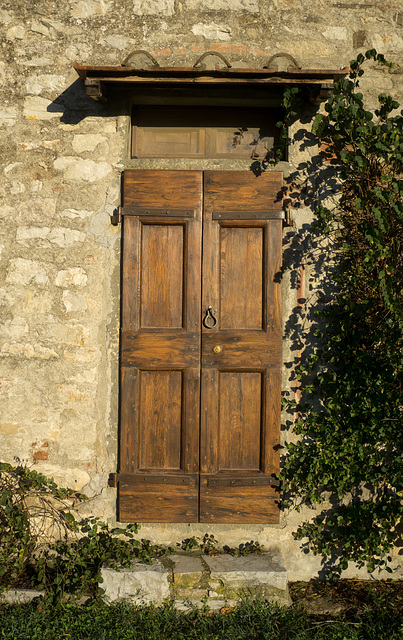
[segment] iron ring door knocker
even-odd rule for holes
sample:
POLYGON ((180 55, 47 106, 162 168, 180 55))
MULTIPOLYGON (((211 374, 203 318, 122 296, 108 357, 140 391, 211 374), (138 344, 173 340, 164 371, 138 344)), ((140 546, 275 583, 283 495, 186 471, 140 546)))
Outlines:
POLYGON ((211 305, 209 305, 206 312, 205 316, 203 320, 203 324, 206 328, 210 329, 214 328, 217 324, 217 320, 215 316, 216 311, 213 309, 211 305))

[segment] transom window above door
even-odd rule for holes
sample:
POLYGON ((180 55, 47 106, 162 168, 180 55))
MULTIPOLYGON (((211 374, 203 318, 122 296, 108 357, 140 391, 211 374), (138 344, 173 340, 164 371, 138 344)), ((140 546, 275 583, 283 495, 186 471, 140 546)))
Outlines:
POLYGON ((138 105, 133 109, 132 120, 132 157, 225 158, 261 160, 271 156, 275 144, 279 137, 280 129, 275 125, 283 118, 283 110, 279 108, 260 107, 179 106, 138 105))

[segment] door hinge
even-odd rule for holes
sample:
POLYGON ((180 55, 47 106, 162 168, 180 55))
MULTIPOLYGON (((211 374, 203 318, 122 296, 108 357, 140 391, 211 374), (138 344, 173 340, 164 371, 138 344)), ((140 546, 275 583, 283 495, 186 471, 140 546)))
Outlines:
POLYGON ((122 219, 122 206, 119 205, 114 211, 114 214, 110 216, 110 221, 112 225, 116 226, 121 223, 122 219))
POLYGON ((283 225, 285 227, 295 227, 295 221, 292 217, 291 215, 291 211, 289 207, 287 207, 284 212, 283 225))
POLYGON ((119 474, 117 473, 110 473, 109 475, 108 482, 108 486, 116 488, 118 485, 119 478, 119 474))

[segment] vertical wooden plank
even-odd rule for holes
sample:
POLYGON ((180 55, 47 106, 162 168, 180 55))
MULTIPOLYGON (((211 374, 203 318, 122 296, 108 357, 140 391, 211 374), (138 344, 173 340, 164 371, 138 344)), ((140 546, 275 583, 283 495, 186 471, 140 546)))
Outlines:
POLYGON ((218 410, 219 404, 218 400, 219 394, 219 375, 216 369, 206 367, 202 369, 201 376, 201 416, 200 439, 200 469, 201 473, 217 473, 217 459, 218 455, 217 451, 218 441, 218 410))
POLYGON ((183 407, 183 432, 181 452, 181 468, 187 473, 199 473, 199 447, 200 425, 200 365, 196 368, 189 368, 183 372, 183 396, 184 400, 183 407), (197 402, 193 401, 196 397, 197 402))
POLYGON ((120 400, 121 404, 120 419, 119 465, 120 472, 125 473, 134 472, 138 465, 137 429, 138 423, 139 389, 139 373, 137 369, 133 367, 123 367, 121 370, 121 377, 120 400))
POLYGON ((268 331, 281 333, 282 329, 281 282, 282 246, 282 220, 269 220, 266 225, 266 270, 267 274, 266 281, 266 322, 268 331))
POLYGON ((208 309, 210 305, 217 314, 217 324, 212 327, 206 327, 203 323, 202 330, 202 335, 216 333, 219 328, 219 321, 220 315, 219 311, 220 303, 220 290, 219 271, 220 267, 217 253, 217 249, 219 245, 220 231, 220 227, 212 218, 212 211, 205 209, 203 213, 203 254, 202 277, 202 316, 204 320, 208 309))
POLYGON ((122 275, 122 309, 121 316, 122 328, 130 330, 137 330, 139 327, 139 300, 140 278, 140 250, 141 236, 140 223, 138 217, 124 217, 122 230, 123 236, 122 275))
POLYGON ((280 469, 280 449, 279 445, 281 417, 281 368, 272 368, 266 372, 263 406, 264 416, 265 414, 262 448, 263 454, 261 464, 262 471, 269 475, 278 473, 280 469))

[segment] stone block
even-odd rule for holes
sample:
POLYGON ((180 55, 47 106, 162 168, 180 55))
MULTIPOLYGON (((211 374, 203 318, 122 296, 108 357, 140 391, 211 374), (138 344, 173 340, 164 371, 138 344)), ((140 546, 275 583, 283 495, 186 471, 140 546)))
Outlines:
POLYGON ((13 435, 17 433, 18 433, 18 424, 13 422, 0 422, 0 433, 7 435, 13 435))
POLYGON ((347 37, 347 30, 345 27, 341 27, 337 26, 338 27, 329 27, 323 32, 323 36, 327 39, 334 40, 341 40, 345 41, 347 37))
POLYGON ((207 10, 220 11, 240 11, 252 13, 259 13, 259 5, 258 0, 188 0, 188 5, 190 9, 203 11, 207 10))
POLYGON ((10 264, 6 278, 6 283, 22 286, 27 286, 30 284, 45 285, 48 281, 48 277, 41 263, 21 258, 17 258, 10 261, 10 264))
POLYGON ((353 33, 353 48, 355 49, 360 48, 364 46, 366 41, 366 33, 364 30, 360 30, 353 33))
POLYGON ((5 125, 10 126, 15 124, 15 121, 17 117, 17 109, 14 107, 7 107, 0 109, 0 126, 5 125))
POLYGON ((87 275, 85 271, 82 267, 71 267, 71 268, 59 271, 56 276, 55 281, 56 286, 63 287, 67 287, 71 286, 76 287, 82 287, 86 286, 87 282, 87 275))
POLYGON ((209 610, 216 611, 223 609, 224 606, 225 610, 229 608, 235 608, 237 604, 237 600, 228 600, 224 602, 221 600, 217 600, 209 599, 208 602, 202 602, 199 600, 192 601, 192 600, 174 600, 174 606, 178 611, 182 611, 187 612, 193 608, 197 608, 200 609, 206 605, 209 610))
POLYGON ((0 351, 0 355, 6 357, 17 357, 21 359, 30 358, 35 358, 43 360, 48 360, 52 358, 57 358, 58 356, 57 352, 42 345, 37 343, 32 344, 30 343, 14 343, 7 343, 3 344, 0 351))
POLYGON ((21 589, 11 589, 0 595, 0 600, 2 603, 13 604, 24 604, 30 602, 36 598, 43 597, 44 593, 40 591, 35 590, 21 589))
POLYGON ((9 40, 13 40, 17 39, 19 40, 23 40, 25 36, 25 30, 23 25, 15 25, 7 30, 6 34, 6 38, 9 40))
POLYGON ((226 41, 230 39, 231 34, 231 30, 229 26, 225 25, 220 25, 213 23, 207 24, 200 23, 193 25, 192 30, 193 35, 200 35, 207 39, 214 40, 219 40, 226 41))
POLYGON ((78 134, 74 136, 72 143, 73 148, 76 153, 81 153, 87 151, 94 151, 97 146, 108 141, 105 137, 99 134, 78 134))
POLYGON ((205 571, 200 555, 196 555, 192 556, 188 555, 178 555, 168 556, 169 560, 173 563, 174 581, 176 584, 188 587, 199 586, 201 577, 203 570, 205 571))
POLYGON ((107 601, 114 601, 123 599, 127 599, 135 603, 152 603, 161 604, 170 594, 169 583, 170 571, 163 566, 159 561, 154 561, 152 565, 147 565, 136 560, 130 568, 122 568, 119 572, 113 569, 104 566, 101 570, 102 579, 101 588, 105 591, 104 596, 107 601))
POLYGON ((101 15, 105 15, 107 8, 107 3, 103 0, 82 0, 84 1, 75 2, 72 7, 72 15, 74 18, 85 19, 92 18, 101 15))
POLYGON ((186 555, 176 554, 171 556, 167 556, 165 561, 170 563, 173 569, 173 590, 175 598, 186 600, 199 600, 207 596, 208 572, 206 567, 203 563, 200 555, 186 555))
POLYGON ((199 602, 208 599, 208 589, 186 588, 181 588, 176 590, 176 597, 180 600, 191 602, 199 602))
POLYGON ((64 176, 66 180, 76 180, 78 179, 90 182, 100 180, 105 178, 111 170, 111 164, 104 162, 97 163, 92 160, 85 160, 81 158, 69 156, 57 158, 54 162, 54 169, 60 171, 64 171, 64 176))
POLYGON ((62 294, 62 298, 63 304, 65 308, 67 313, 74 312, 79 312, 85 310, 87 307, 87 303, 84 297, 76 294, 73 292, 68 290, 64 290, 62 294))
POLYGON ((170 16, 174 14, 174 0, 133 0, 133 13, 136 15, 159 15, 170 16))
POLYGON ((287 604, 290 600, 287 585, 287 573, 280 554, 276 552, 259 555, 253 555, 242 557, 235 557, 228 555, 213 557, 206 556, 205 561, 210 571, 210 587, 209 596, 225 600, 229 598, 234 599, 257 596, 287 604))
POLYGON ((24 102, 24 106, 23 111, 24 116, 30 119, 46 120, 51 119, 55 117, 60 117, 60 111, 54 110, 52 106, 52 101, 46 99, 38 96, 27 96, 24 102))
POLYGON ((26 90, 28 94, 39 95, 45 90, 55 91, 63 88, 65 84, 65 80, 64 76, 56 75, 41 74, 39 75, 34 75, 28 78, 26 84, 26 90))
POLYGON ((63 227, 56 227, 50 231, 49 235, 47 239, 52 243, 56 244, 60 247, 66 247, 76 243, 81 243, 86 239, 86 234, 80 231, 63 227))
POLYGON ((85 233, 76 229, 70 229, 67 227, 58 227, 51 229, 48 227, 28 227, 24 226, 18 228, 16 238, 17 242, 26 245, 29 240, 47 240, 61 247, 66 247, 78 242, 83 242, 86 237, 85 233))

